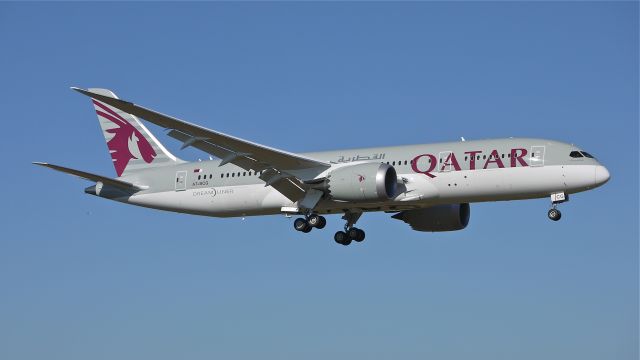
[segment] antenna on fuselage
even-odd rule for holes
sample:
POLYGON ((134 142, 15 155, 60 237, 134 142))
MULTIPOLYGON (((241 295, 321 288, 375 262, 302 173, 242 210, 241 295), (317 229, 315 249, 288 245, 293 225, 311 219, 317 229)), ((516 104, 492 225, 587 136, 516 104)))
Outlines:
POLYGON ((466 141, 464 137, 460 137, 461 141, 464 142, 466 141))

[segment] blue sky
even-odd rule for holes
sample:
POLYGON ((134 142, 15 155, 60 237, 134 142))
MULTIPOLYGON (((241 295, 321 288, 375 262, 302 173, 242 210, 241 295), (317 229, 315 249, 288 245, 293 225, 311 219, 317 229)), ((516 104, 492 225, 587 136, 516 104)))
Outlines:
MULTIPOLYGON (((1 84, 0 97, 5 133, 0 149, 4 155, 2 223, 4 230, 0 245, 0 359, 212 359, 362 358, 515 359, 638 359, 638 3, 489 3, 431 3, 101 3, 0 3, 1 84), (333 243, 332 234, 343 222, 331 216, 326 230, 304 234, 293 231, 291 220, 277 216, 241 220, 195 217, 126 206, 82 194, 87 182, 30 165, 30 161, 47 161, 112 176, 114 170, 89 101, 67 87, 108 87, 124 98, 217 130, 290 151, 316 150, 514 136, 542 137, 575 143, 597 156, 613 176, 603 188, 576 195, 560 207, 564 218, 556 224, 547 219, 548 199, 472 205, 471 223, 465 231, 435 234, 414 232, 387 214, 366 214, 358 224, 368 232, 365 243, 344 248, 333 243)), ((206 154, 184 149, 151 126, 163 143, 185 159, 206 158, 206 154)))

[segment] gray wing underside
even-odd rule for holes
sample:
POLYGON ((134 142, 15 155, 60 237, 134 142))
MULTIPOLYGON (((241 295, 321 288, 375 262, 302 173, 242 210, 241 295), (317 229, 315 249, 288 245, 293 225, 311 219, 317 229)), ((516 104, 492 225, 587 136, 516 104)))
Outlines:
POLYGON ((319 172, 331 166, 329 163, 255 143, 168 116, 129 102, 78 88, 72 89, 90 97, 108 104, 122 111, 144 119, 159 126, 170 129, 168 135, 182 142, 182 148, 191 146, 215 156, 221 159, 220 166, 231 163, 248 171, 262 171, 260 178, 265 182, 265 186, 271 186, 294 202, 304 197, 306 191, 303 182, 291 173, 293 172, 308 169, 319 169, 319 172))

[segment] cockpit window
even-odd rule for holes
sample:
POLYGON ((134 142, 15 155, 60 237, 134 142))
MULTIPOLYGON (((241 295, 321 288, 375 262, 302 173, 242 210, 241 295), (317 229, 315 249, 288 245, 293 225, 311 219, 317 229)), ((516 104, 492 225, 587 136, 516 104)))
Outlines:
POLYGON ((588 158, 594 158, 592 155, 586 152, 582 151, 581 153, 583 153, 581 154, 588 158))
POLYGON ((570 153, 570 157, 575 158, 582 158, 583 156, 583 154, 578 151, 571 151, 570 153))

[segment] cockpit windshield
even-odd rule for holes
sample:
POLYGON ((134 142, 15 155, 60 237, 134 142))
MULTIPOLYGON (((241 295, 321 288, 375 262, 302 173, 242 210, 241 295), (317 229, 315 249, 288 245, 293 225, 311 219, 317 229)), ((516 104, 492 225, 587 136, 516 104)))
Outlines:
POLYGON ((594 159, 594 157, 590 154, 584 151, 571 151, 569 155, 572 158, 585 158, 583 157, 594 159))

